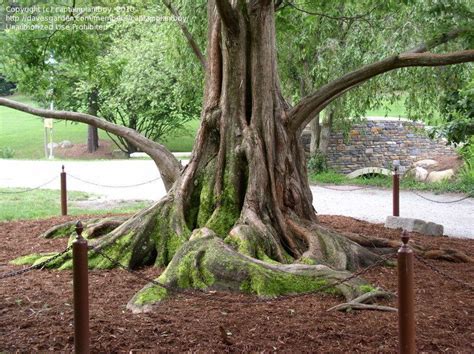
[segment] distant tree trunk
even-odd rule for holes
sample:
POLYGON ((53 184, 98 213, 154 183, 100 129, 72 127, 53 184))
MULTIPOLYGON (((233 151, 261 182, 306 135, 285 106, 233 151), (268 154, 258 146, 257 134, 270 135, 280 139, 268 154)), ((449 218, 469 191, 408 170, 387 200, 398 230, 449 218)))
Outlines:
POLYGON ((319 147, 320 150, 325 156, 328 152, 329 142, 332 130, 334 115, 334 109, 330 108, 327 112, 326 118, 323 122, 323 124, 321 130, 320 140, 319 147))
MULTIPOLYGON (((311 155, 315 154, 319 147, 320 135, 320 127, 319 120, 320 114, 319 116, 319 112, 309 124, 311 134, 310 143, 310 153, 311 155)), ((300 96, 304 97, 309 94, 310 89, 312 89, 308 83, 309 79, 310 73, 309 65, 307 60, 304 60, 302 64, 303 70, 303 75, 300 79, 300 96)))
POLYGON ((310 154, 313 155, 316 153, 319 148, 320 142, 321 129, 320 124, 320 114, 317 114, 316 116, 310 123, 311 138, 310 145, 310 154))
MULTIPOLYGON (((88 153, 92 153, 98 150, 99 145, 98 128, 92 125, 88 125, 87 148, 88 153)), ((97 116, 98 110, 98 93, 97 89, 93 89, 89 96, 88 109, 88 113, 91 115, 97 116)))

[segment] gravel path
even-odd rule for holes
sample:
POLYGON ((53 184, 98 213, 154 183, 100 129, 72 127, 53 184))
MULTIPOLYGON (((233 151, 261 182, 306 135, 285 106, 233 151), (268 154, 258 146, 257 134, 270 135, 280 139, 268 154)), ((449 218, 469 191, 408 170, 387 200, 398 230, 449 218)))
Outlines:
MULTIPOLYGON (((157 200, 166 193, 155 165, 151 160, 57 161, 0 160, 0 187, 34 188, 58 176, 58 178, 41 188, 59 189, 59 174, 64 163, 68 177, 68 190, 75 190, 99 194, 108 199, 133 200, 142 199, 157 200), (154 181, 143 185, 127 188, 116 188, 104 187, 84 182, 113 186, 121 186, 134 185, 152 180, 154 181)), ((383 223, 387 215, 391 215, 391 191, 382 189, 370 189, 352 190, 359 187, 343 186, 311 186, 314 197, 314 205, 319 214, 340 215, 348 216, 377 223, 383 223)), ((461 202, 449 204, 441 204, 428 201, 408 191, 402 191, 400 195, 400 210, 401 216, 417 218, 442 224, 445 229, 445 234, 452 236, 474 238, 474 199, 470 198, 461 202)), ((455 194, 436 195, 422 191, 423 196, 439 201, 449 201, 459 199, 463 195, 455 194)))

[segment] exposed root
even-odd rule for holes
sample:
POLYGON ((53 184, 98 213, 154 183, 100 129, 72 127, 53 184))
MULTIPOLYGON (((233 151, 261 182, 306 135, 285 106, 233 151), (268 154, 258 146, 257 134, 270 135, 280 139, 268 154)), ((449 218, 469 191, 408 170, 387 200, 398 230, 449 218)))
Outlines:
MULTIPOLYGON (((68 237, 72 235, 74 233, 76 221, 70 221, 52 227, 40 235, 38 236, 42 238, 52 239, 57 238, 68 237)), ((98 220, 99 219, 90 219, 83 221, 83 223, 94 222, 98 220)))
MULTIPOLYGON (((122 216, 114 216, 116 217, 96 218, 88 219, 82 221, 84 228, 83 236, 89 238, 96 238, 106 234, 112 231, 126 221, 130 217, 122 216)), ((54 226, 43 233, 39 237, 51 239, 57 238, 68 237, 75 234, 75 229, 76 221, 71 221, 54 226)))
MULTIPOLYGON (((323 256, 322 259, 322 263, 339 270, 348 270, 353 271, 362 267, 366 267, 380 261, 381 257, 377 254, 366 248, 361 246, 357 243, 350 240, 338 233, 334 231, 318 225, 311 226, 315 233, 315 237, 319 245, 319 248, 323 256)), ((302 256, 314 259, 319 263, 318 259, 312 254, 310 250, 302 256)))
POLYGON ((458 263, 474 263, 474 258, 467 256, 464 252, 452 249, 439 249, 437 250, 429 250, 421 253, 424 258, 431 259, 448 261, 458 263))
POLYGON ((108 218, 97 220, 92 221, 94 222, 88 222, 85 227, 83 234, 87 236, 87 238, 91 239, 100 237, 111 232, 117 228, 125 222, 129 217, 108 217, 108 218))
POLYGON ((363 247, 374 249, 395 249, 400 247, 401 243, 398 241, 388 239, 384 239, 357 234, 353 233, 345 232, 341 234, 347 238, 363 247))
POLYGON ((349 311, 354 309, 357 310, 370 310, 385 311, 395 312, 399 311, 395 308, 373 304, 372 303, 375 299, 382 298, 388 299, 395 295, 391 293, 377 289, 366 293, 346 303, 340 304, 330 308, 326 311, 349 311), (366 303, 371 302, 371 305, 366 303))
MULTIPOLYGON (((170 199, 165 199, 127 219, 123 217, 116 217, 101 219, 90 219, 85 222, 86 227, 82 235, 88 240, 89 245, 92 249, 89 253, 89 269, 109 269, 115 267, 115 264, 93 250, 99 250, 123 265, 133 269, 154 264, 158 255, 162 258, 171 257, 180 245, 169 229, 165 230, 163 226, 164 222, 171 220, 167 218, 170 208, 170 199)), ((46 268, 67 269, 72 269, 72 256, 71 251, 47 264, 46 268)), ((53 254, 49 253, 24 256, 12 262, 18 264, 36 264, 43 261, 53 254)), ((49 232, 50 235, 57 234, 60 229, 69 231, 70 236, 69 245, 75 240, 75 223, 67 223, 49 232)), ((175 236, 178 232, 173 230, 175 236)))
MULTIPOLYGON (((360 278, 352 278, 340 283, 344 279, 348 278, 352 274, 345 271, 337 271, 323 265, 288 264, 270 264, 242 254, 226 244, 218 237, 207 236, 189 241, 179 250, 163 274, 158 278, 159 282, 171 288, 180 289, 192 288, 227 291, 238 291, 268 297, 314 291, 319 291, 342 295, 349 300, 361 295, 369 284, 360 278)), ((128 308, 135 312, 141 312, 150 310, 152 305, 156 304, 170 295, 166 289, 150 283, 134 296, 128 304, 128 308)))
POLYGON ((395 308, 386 306, 367 304, 356 303, 348 302, 350 303, 346 303, 338 305, 327 310, 328 311, 332 311, 336 310, 341 311, 362 310, 382 311, 393 312, 397 312, 399 311, 395 308))
MULTIPOLYGON (((384 239, 351 233, 345 232, 340 234, 360 245, 369 249, 373 252, 379 254, 388 254, 393 253, 401 246, 401 242, 394 240, 384 239)), ((410 242, 410 247, 414 250, 421 254, 424 258, 431 259, 443 260, 458 263, 470 263, 474 262, 474 259, 463 252, 458 250, 448 248, 438 249, 428 249, 414 242, 410 242)))

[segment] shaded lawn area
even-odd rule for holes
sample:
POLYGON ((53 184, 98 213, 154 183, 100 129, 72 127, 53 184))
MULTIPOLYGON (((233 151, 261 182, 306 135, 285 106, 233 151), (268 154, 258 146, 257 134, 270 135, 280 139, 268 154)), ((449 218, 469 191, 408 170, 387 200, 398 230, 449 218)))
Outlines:
MULTIPOLYGON (((19 159, 40 159, 44 158, 44 136, 43 119, 23 112, 18 111, 2 106, 0 109, 0 149, 8 147, 12 148, 15 152, 13 157, 19 159)), ((59 142, 64 140, 68 140, 75 144, 85 144, 87 141, 87 125, 80 123, 73 123, 65 121, 55 120, 53 132, 53 142, 59 142)), ((194 142, 194 138, 200 122, 199 120, 194 120, 186 123, 185 130, 177 132, 162 142, 169 150, 176 152, 186 152, 191 151, 194 142)), ((33 106, 38 105, 27 97, 20 95, 15 95, 7 98, 33 106)), ((110 139, 104 131, 99 130, 99 139, 110 141, 110 139)))

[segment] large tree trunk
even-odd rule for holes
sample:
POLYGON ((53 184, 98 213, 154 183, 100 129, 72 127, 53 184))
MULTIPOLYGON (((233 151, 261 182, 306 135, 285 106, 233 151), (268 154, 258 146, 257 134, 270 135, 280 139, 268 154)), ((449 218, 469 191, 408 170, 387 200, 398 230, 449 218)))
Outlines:
MULTIPOLYGON (((345 271, 377 261, 378 256, 342 236, 319 227, 308 182, 303 148, 299 139, 300 131, 289 133, 285 121, 287 106, 281 95, 276 66, 275 29, 273 3, 244 7, 241 12, 233 11, 232 17, 222 21, 213 1, 209 1, 209 16, 207 74, 201 125, 191 159, 167 196, 157 204, 133 217, 111 232, 97 239, 96 230, 106 227, 91 226, 86 233, 100 249, 131 268, 153 263, 158 266, 169 266, 159 281, 172 285, 244 290, 263 295, 272 295, 318 288, 322 282, 333 282, 348 275, 345 271), (296 288, 290 284, 300 275, 306 284, 304 288, 296 288), (260 261, 278 262, 281 266, 271 266, 260 261), (315 265, 282 265, 296 262, 315 265), (231 20, 237 27, 227 26, 231 20), (277 285, 271 281, 273 274, 277 285)), ((136 309, 158 301, 166 295, 155 287, 145 287, 130 303, 131 308, 136 309)), ((359 294, 360 280, 355 280, 334 287, 349 297, 359 294)), ((114 265, 97 254, 91 257, 90 265, 97 268, 106 268, 114 265)), ((70 267, 70 260, 61 263, 61 267, 70 267)))

